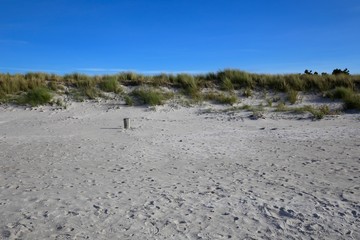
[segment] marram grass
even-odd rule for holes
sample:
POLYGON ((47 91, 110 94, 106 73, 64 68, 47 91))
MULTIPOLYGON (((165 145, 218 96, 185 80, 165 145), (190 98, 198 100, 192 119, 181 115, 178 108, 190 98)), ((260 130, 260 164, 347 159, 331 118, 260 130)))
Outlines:
MULTIPOLYGON (((119 94, 123 94, 123 87, 128 86, 136 86, 146 88, 151 86, 159 88, 164 87, 173 89, 176 93, 185 95, 190 101, 199 102, 205 100, 201 90, 205 88, 224 91, 223 96, 217 96, 219 103, 230 104, 235 101, 234 95, 234 91, 245 93, 246 96, 251 96, 253 92, 266 91, 270 91, 287 93, 289 102, 295 104, 298 92, 306 92, 326 94, 333 99, 338 98, 344 102, 344 109, 359 109, 359 101, 360 75, 348 75, 344 74, 330 75, 288 74, 281 75, 261 74, 255 74, 233 69, 226 69, 221 71, 195 75, 187 74, 171 74, 145 75, 132 72, 124 72, 112 75, 95 76, 91 76, 79 73, 60 75, 44 73, 8 74, 0 74, 0 98, 1 102, 5 102, 11 99, 15 99, 35 89, 40 88, 51 90, 56 94, 68 94, 70 98, 83 100, 99 98, 104 96, 101 92, 113 92, 119 94)), ((158 93, 146 93, 143 97, 142 103, 147 104, 154 104, 157 100, 156 94, 162 95, 158 93), (145 98, 146 94, 149 95, 153 94, 153 100, 145 98)), ((157 102, 163 103, 168 97, 157 102)))

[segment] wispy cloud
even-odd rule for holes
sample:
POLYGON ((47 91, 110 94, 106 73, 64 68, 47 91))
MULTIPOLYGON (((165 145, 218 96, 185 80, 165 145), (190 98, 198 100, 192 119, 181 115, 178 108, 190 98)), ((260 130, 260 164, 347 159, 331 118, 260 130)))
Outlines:
POLYGON ((151 74, 149 75, 156 74, 162 74, 160 73, 169 74, 180 74, 184 73, 191 74, 199 74, 204 73, 209 71, 197 70, 173 70, 175 71, 169 70, 147 70, 141 71, 141 70, 139 71, 135 71, 137 72, 145 74, 151 74))
POLYGON ((112 74, 122 72, 132 72, 142 74, 154 75, 163 73, 168 74, 179 74, 183 73, 192 74, 200 74, 210 72, 203 70, 144 70, 136 69, 114 68, 79 68, 55 69, 37 68, 15 67, 0 67, 0 71, 14 73, 40 72, 44 72, 60 74, 64 74, 68 73, 77 72, 93 75, 94 74, 112 74))
POLYGON ((75 71, 86 72, 119 72, 132 71, 136 71, 134 70, 127 69, 113 68, 76 68, 75 71))
POLYGON ((198 74, 207 72, 208 71, 198 70, 147 70, 133 69, 113 68, 78 68, 74 71, 93 73, 107 73, 126 72, 133 72, 145 74, 151 74, 149 75, 165 73, 166 74, 178 74, 183 73, 194 74, 198 74))

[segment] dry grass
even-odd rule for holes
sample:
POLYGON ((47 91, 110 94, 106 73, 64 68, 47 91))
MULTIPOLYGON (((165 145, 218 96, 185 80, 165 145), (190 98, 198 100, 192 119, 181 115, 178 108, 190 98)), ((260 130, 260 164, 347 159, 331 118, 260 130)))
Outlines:
MULTIPOLYGON (((248 97, 252 95, 253 91, 271 91, 287 93, 289 102, 293 105, 297 101, 299 91, 304 92, 308 91, 316 93, 325 93, 332 98, 339 98, 343 100, 345 109, 359 109, 359 99, 360 75, 349 75, 345 74, 327 75, 293 74, 282 75, 254 74, 234 69, 226 69, 222 71, 196 75, 184 74, 172 75, 174 74, 143 75, 132 72, 125 72, 113 75, 95 76, 90 76, 78 73, 67 74, 62 76, 58 75, 42 73, 12 74, 0 74, 0 101, 5 102, 11 99, 15 99, 33 89, 41 87, 61 94, 65 93, 69 94, 69 97, 77 100, 92 99, 99 97, 103 97, 102 92, 107 92, 122 93, 122 86, 162 87, 175 88, 177 92, 183 94, 191 101, 196 102, 200 102, 205 99, 215 101, 219 103, 231 104, 237 101, 233 91, 243 92, 248 97), (227 92, 221 94, 204 96, 201 92, 203 88, 211 89, 227 92)), ((268 101, 268 105, 272 106, 274 101, 268 101)))

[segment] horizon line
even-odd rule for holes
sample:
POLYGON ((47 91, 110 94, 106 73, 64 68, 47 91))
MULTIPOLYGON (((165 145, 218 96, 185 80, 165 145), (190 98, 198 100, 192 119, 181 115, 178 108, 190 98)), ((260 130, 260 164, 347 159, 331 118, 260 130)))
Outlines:
MULTIPOLYGON (((272 75, 295 74, 302 74, 305 72, 281 72, 283 73, 275 72, 271 72, 251 71, 238 68, 227 67, 225 68, 220 68, 216 71, 210 70, 144 70, 134 69, 112 68, 75 68, 70 71, 50 69, 36 69, 12 67, 0 67, 0 73, 18 74, 31 73, 42 73, 63 75, 70 74, 79 73, 92 75, 96 75, 98 74, 103 75, 129 72, 147 75, 166 74, 185 74, 194 75, 201 74, 216 73, 220 71, 229 70, 236 70, 256 74, 268 74, 272 75), (1 70, 5 70, 4 72, 1 70)), ((359 75, 360 73, 352 73, 349 75, 359 75)), ((320 76, 323 71, 313 71, 318 72, 320 76)), ((332 72, 324 72, 330 74, 332 72)))

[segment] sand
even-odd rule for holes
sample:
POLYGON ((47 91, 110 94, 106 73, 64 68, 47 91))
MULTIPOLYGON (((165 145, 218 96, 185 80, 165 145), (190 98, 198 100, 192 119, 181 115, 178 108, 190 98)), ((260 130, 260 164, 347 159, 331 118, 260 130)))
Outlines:
POLYGON ((8 106, 0 106, 0 239, 360 239, 360 114, 345 114, 327 117, 319 121, 274 113, 267 113, 264 119, 252 120, 247 112, 213 113, 205 110, 210 106, 183 107, 169 104, 155 109, 140 107, 127 107, 109 102, 99 103, 72 103, 66 110, 44 107, 30 109, 8 106), (127 116, 131 121, 131 129, 123 129, 123 120, 127 116))

